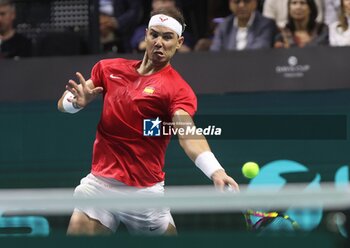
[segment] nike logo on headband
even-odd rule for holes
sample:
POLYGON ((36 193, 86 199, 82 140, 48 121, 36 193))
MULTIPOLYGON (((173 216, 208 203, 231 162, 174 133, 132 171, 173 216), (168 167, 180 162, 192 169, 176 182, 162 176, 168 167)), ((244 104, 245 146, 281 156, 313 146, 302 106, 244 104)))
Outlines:
POLYGON ((158 18, 163 22, 168 20, 168 18, 166 17, 164 18, 161 16, 158 18))

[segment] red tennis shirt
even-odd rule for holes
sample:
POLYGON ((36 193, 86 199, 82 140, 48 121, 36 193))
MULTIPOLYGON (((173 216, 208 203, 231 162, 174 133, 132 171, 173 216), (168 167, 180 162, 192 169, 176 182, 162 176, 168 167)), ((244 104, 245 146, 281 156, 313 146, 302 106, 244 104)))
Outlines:
POLYGON ((108 59, 99 61, 92 69, 91 78, 95 86, 100 86, 104 88, 103 96, 104 102, 100 121, 97 130, 93 149, 92 172, 95 175, 116 179, 130 186, 143 187, 151 186, 164 180, 165 176, 163 169, 166 149, 170 139, 169 135, 154 137, 143 136, 143 119, 159 119, 170 123, 176 110, 183 109, 193 117, 197 107, 197 99, 191 88, 173 68, 169 65, 160 71, 148 76, 141 75, 135 70, 140 66, 141 61, 118 59, 108 59))

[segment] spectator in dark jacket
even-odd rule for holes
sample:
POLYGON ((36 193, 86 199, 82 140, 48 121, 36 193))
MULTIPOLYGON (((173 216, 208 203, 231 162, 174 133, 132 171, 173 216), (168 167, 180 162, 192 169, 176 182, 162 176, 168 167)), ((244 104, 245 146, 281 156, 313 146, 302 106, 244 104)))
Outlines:
POLYGON ((104 52, 131 52, 130 39, 135 29, 141 20, 143 13, 141 0, 100 0, 100 23, 101 43, 102 43, 104 52))
POLYGON ((211 51, 234 50, 256 49, 272 47, 274 38, 277 32, 277 28, 275 23, 273 20, 263 17, 257 10, 257 0, 230 0, 229 5, 232 15, 228 16, 218 27, 216 30, 213 42, 210 49, 211 51))
POLYGON ((31 56, 32 50, 32 45, 30 40, 22 35, 17 33, 14 27, 14 21, 16 17, 16 10, 13 1, 9 0, 0 0, 0 58, 26 57, 31 56))

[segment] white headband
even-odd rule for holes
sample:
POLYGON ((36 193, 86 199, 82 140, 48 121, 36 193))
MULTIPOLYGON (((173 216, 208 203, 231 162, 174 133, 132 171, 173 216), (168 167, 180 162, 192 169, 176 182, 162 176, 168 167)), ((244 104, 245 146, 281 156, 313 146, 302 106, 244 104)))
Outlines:
POLYGON ((171 29, 176 32, 179 36, 182 36, 182 30, 183 28, 181 24, 175 19, 169 16, 161 14, 160 14, 152 16, 149 22, 148 28, 150 28, 152 26, 163 26, 171 29))

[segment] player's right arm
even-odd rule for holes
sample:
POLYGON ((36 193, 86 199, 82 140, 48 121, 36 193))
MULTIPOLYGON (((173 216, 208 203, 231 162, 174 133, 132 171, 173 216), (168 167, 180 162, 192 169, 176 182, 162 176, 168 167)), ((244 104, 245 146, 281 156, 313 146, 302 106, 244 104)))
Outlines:
MULTIPOLYGON (((223 190, 225 186, 231 186, 234 190, 239 191, 239 187, 235 180, 231 177, 227 175, 225 171, 216 159, 214 155, 211 151, 208 143, 204 135, 181 134, 179 131, 178 135, 179 141, 181 146, 189 157, 196 165, 199 168, 211 179, 212 179, 214 184, 218 189, 223 190)), ((175 112, 172 120, 175 128, 179 129, 188 126, 195 126, 192 117, 185 111, 180 109, 175 112)))
POLYGON ((81 73, 77 72, 76 75, 80 83, 81 84, 77 84, 74 80, 70 80, 66 86, 66 90, 58 102, 58 109, 62 112, 69 112, 65 107, 64 101, 67 104, 71 103, 73 108, 80 109, 84 108, 86 106, 93 100, 101 93, 103 92, 103 87, 96 87, 91 79, 85 80, 81 73))

